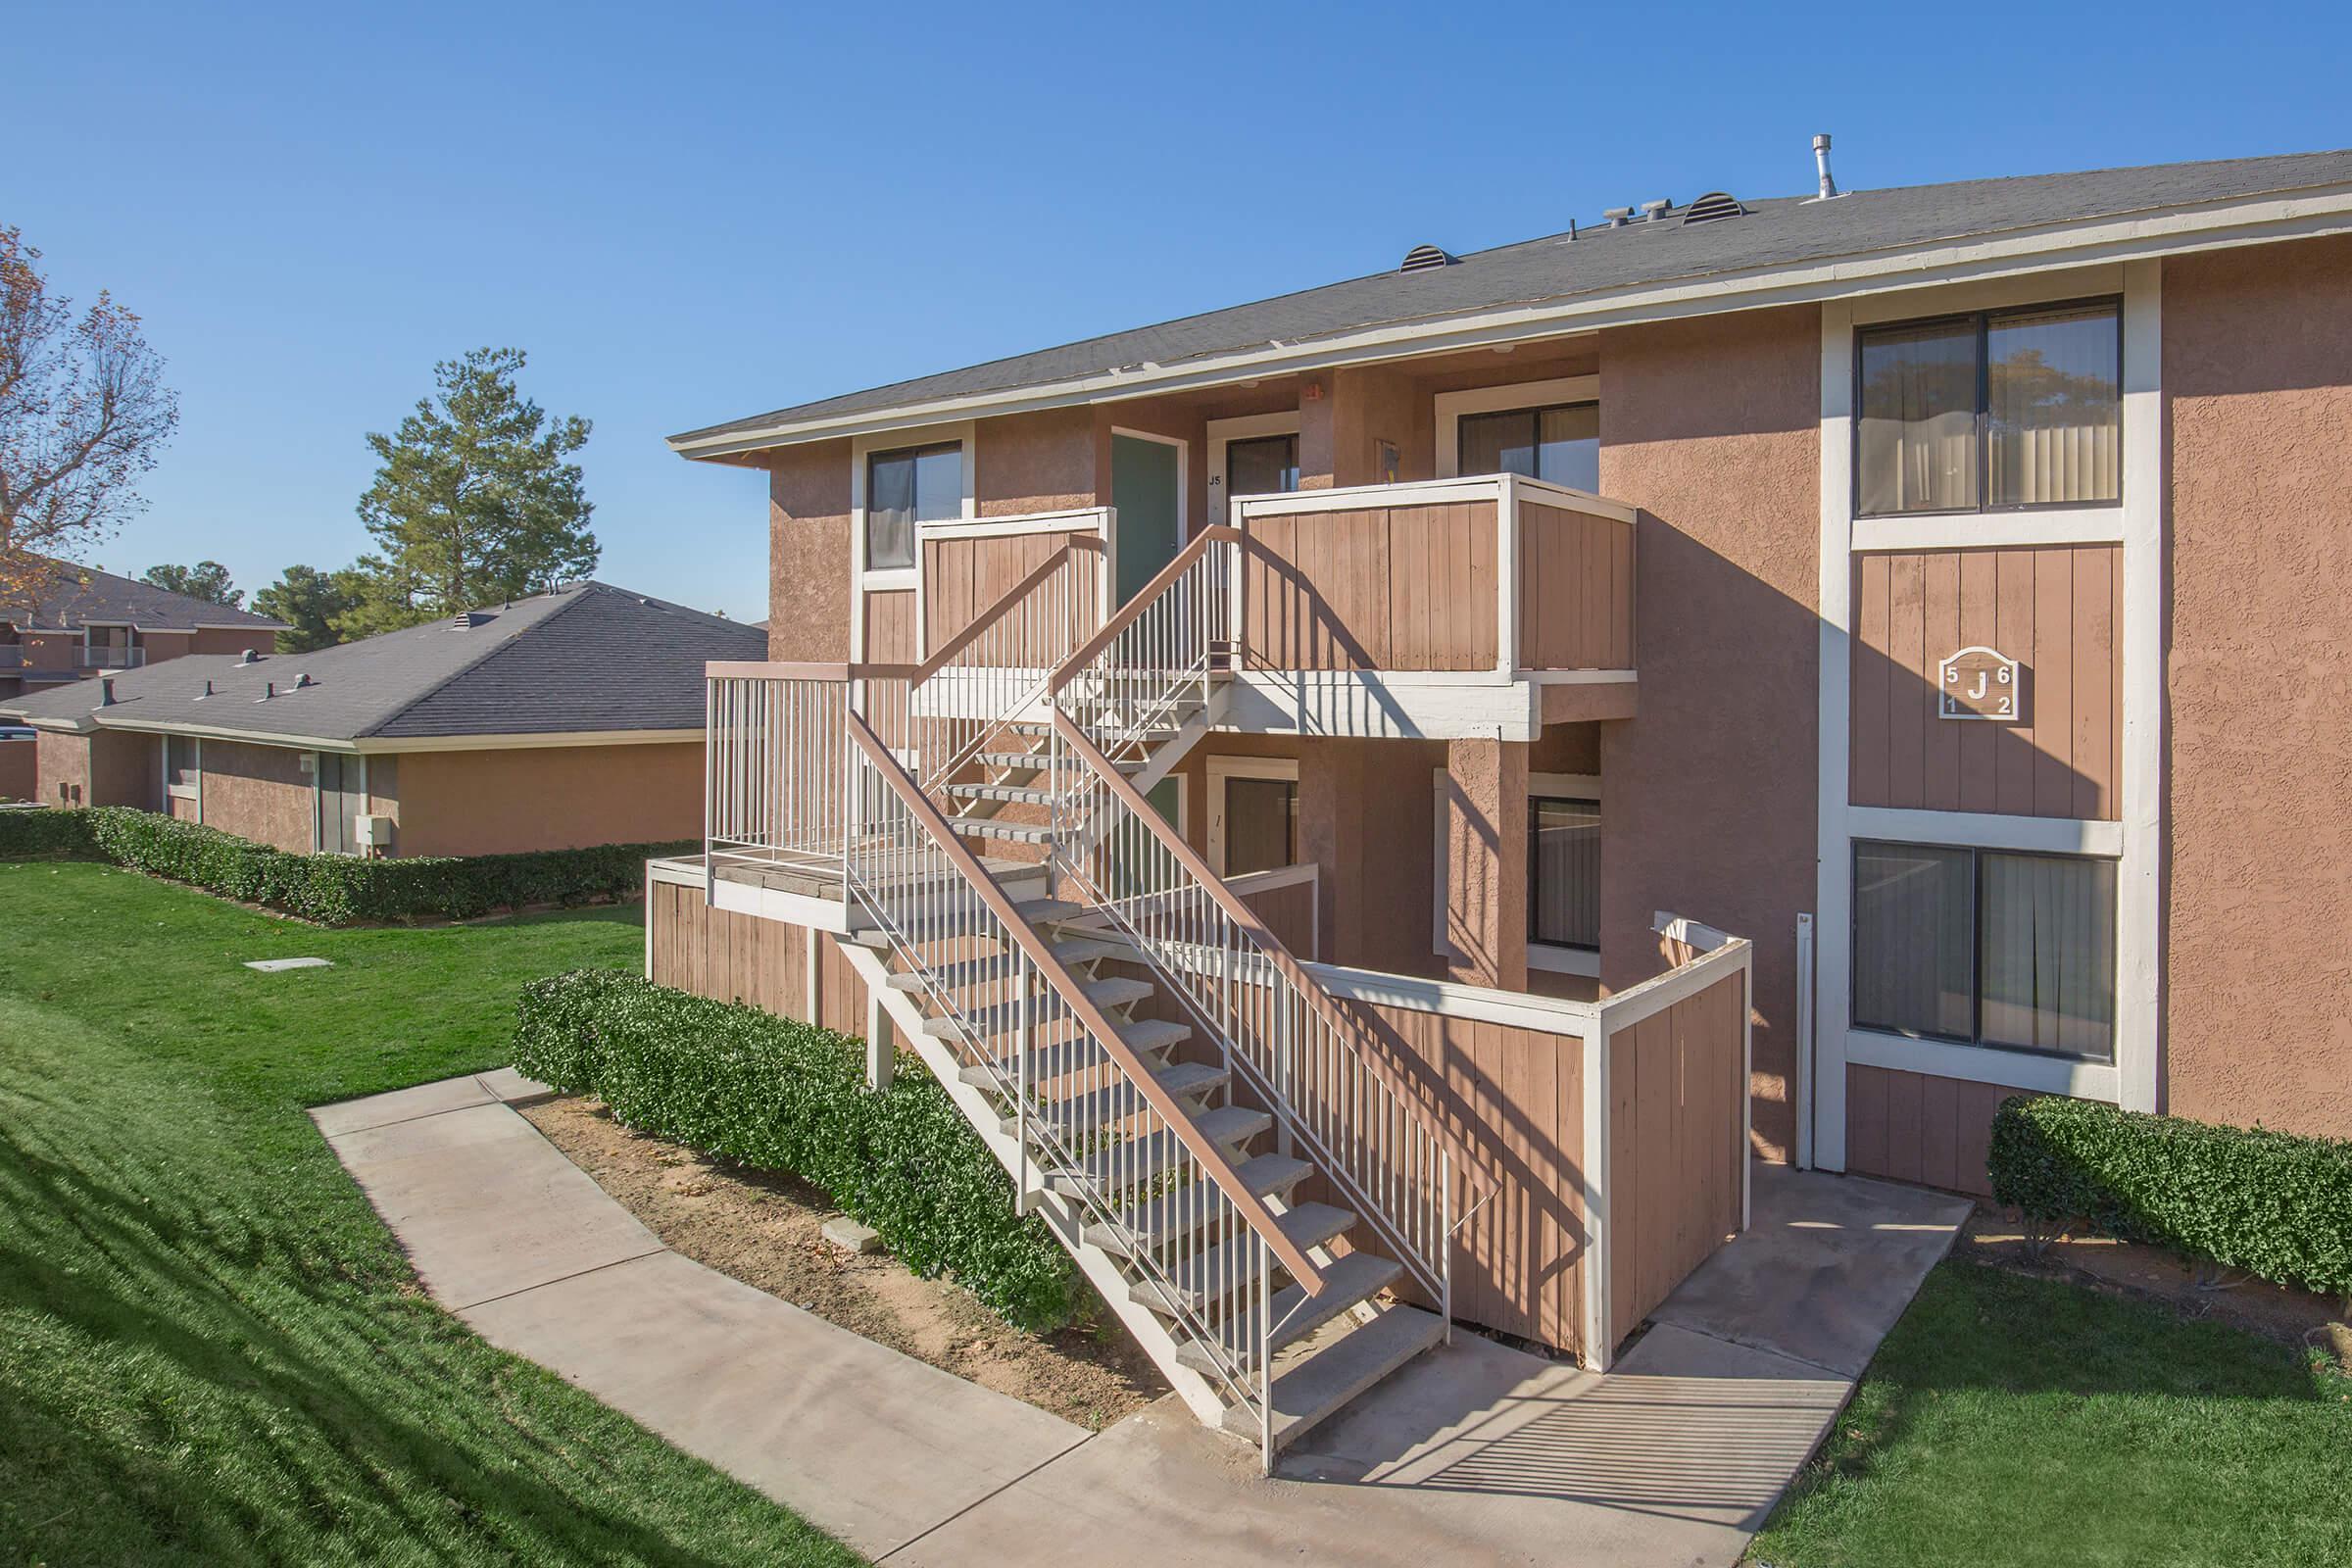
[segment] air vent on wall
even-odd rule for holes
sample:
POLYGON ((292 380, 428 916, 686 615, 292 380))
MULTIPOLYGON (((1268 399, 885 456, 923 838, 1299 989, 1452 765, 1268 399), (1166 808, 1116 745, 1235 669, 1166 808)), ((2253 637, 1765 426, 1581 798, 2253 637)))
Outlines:
POLYGON ((1406 273, 1440 269, 1455 264, 1459 259, 1436 246, 1424 244, 1415 247, 1406 254, 1397 270, 1406 273))
POLYGON ((1741 203, 1726 191, 1712 191, 1694 200, 1684 214, 1683 221, 1687 224, 1703 222, 1745 215, 1747 211, 1741 203))

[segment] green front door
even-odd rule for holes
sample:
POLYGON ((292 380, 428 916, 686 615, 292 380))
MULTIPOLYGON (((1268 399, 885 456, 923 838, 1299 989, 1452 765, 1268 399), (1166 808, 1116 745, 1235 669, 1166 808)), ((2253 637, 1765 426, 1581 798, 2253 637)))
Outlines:
POLYGON ((1112 439, 1112 502, 1116 512, 1116 599, 1122 607, 1175 556, 1180 546, 1181 448, 1168 443, 1115 434, 1112 439))

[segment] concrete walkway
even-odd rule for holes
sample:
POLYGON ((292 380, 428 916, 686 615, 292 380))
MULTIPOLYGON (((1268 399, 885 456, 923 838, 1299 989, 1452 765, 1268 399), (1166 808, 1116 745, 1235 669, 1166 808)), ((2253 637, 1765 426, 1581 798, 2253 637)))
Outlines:
POLYGON ((1419 1568, 1445 1563, 1732 1564, 1850 1394, 1855 1377, 1956 1234, 1968 1203, 1913 1189, 1757 1165, 1752 1227, 1684 1283, 1606 1377, 1511 1350, 1467 1332, 1407 1367, 1286 1456, 1280 1479, 1262 1479, 1253 1450, 1201 1428, 1172 1396, 1098 1435, 903 1356, 668 1251, 509 1107, 538 1089, 510 1074, 483 1074, 318 1109, 314 1117, 441 1300, 499 1346, 540 1362, 893 1566, 1019 1561, 1030 1568, 1132 1558, 1173 1565, 1282 1561, 1419 1568))

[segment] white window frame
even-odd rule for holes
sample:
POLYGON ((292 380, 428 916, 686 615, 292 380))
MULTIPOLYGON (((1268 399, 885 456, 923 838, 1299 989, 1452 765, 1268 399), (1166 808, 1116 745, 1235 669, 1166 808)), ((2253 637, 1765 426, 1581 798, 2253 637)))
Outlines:
POLYGON ((164 798, 168 802, 174 799, 192 801, 195 806, 195 820, 201 822, 203 814, 203 784, 205 773, 202 737, 166 734, 162 739, 159 761, 164 798), (174 740, 185 740, 195 747, 194 772, 196 781, 193 785, 176 785, 172 784, 171 744, 174 740))
MULTIPOLYGON (((1464 957, 1446 939, 1446 897, 1450 870, 1446 825, 1449 771, 1442 767, 1433 769, 1433 858, 1432 955, 1450 960, 1464 957)), ((1597 979, 1600 973, 1599 951, 1527 942, 1527 962, 1530 969, 1597 979)), ((1526 794, 1531 802, 1539 796, 1603 801, 1602 781, 1599 774, 1530 772, 1526 794)))
POLYGON ((1231 497, 1227 490, 1227 448, 1232 441, 1282 435, 1299 436, 1302 418, 1297 410, 1286 410, 1273 413, 1205 421, 1204 433, 1207 466, 1207 516, 1211 524, 1234 521, 1231 497))
POLYGON ((865 600, 868 593, 913 591, 918 643, 920 648, 925 606, 921 580, 922 529, 916 526, 913 565, 870 570, 866 567, 868 515, 867 493, 870 457, 915 448, 956 444, 960 450, 960 521, 978 518, 976 480, 977 447, 974 421, 967 420, 930 426, 897 429, 855 437, 851 444, 852 584, 850 641, 852 662, 865 660, 865 600))
POLYGON ((1446 478, 1460 477, 1458 426, 1462 416, 1515 411, 1566 404, 1597 403, 1599 399, 1599 376, 1593 374, 1536 381, 1527 381, 1436 394, 1433 400, 1437 477, 1446 478))
POLYGON ((1299 780, 1299 764, 1295 759, 1216 755, 1207 758, 1205 767, 1208 819, 1207 837, 1209 865, 1220 878, 1226 876, 1226 781, 1235 778, 1296 782, 1299 780))

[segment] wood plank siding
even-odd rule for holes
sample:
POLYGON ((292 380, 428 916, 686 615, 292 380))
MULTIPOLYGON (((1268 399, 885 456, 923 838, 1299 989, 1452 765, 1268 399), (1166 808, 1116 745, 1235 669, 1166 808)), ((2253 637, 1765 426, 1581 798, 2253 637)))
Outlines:
POLYGON ((1497 658, 1495 505, 1492 501, 1269 515, 1249 520, 1244 564, 1245 650, 1250 665, 1267 669, 1492 670, 1497 658))
POLYGON ((2120 678, 2121 551, 2112 545, 1866 555, 1855 565, 1856 637, 1851 687, 1851 802, 1859 806, 2115 820, 2121 765, 2120 678), (1943 658, 1972 645, 1990 647, 2019 662, 2022 691, 2019 723, 1938 718, 1937 668, 1943 658))
POLYGON ((1322 956, 1316 950, 1316 911, 1319 891, 1315 881, 1307 880, 1270 888, 1238 890, 1237 896, 1298 958, 1312 960, 1322 956))
POLYGON ((1745 1147, 1741 1113, 1743 977, 1738 971, 1609 1037, 1610 1166, 1607 1176, 1612 1321, 1621 1335, 1630 1331, 1741 1224, 1745 1147))
POLYGON ((1921 1184, 1988 1199, 1992 1195, 1986 1168, 1991 1121, 2001 1102, 2018 1091, 2002 1086, 1853 1063, 1846 1072, 1847 1169, 1851 1172, 1921 1184))
POLYGON ((701 887, 655 881, 648 886, 649 978, 659 984, 720 1001, 742 1003, 784 1017, 812 1021, 859 1039, 864 1035, 866 988, 829 935, 816 936, 816 1007, 808 1005, 808 930, 759 916, 709 907, 701 887))
POLYGON ((862 662, 873 663, 912 663, 921 660, 917 632, 915 591, 907 589, 869 592, 863 596, 864 637, 862 662))
POLYGON ((1520 508, 1519 572, 1520 617, 1518 662, 1525 669, 1629 669, 1635 666, 1634 528, 1616 519, 1523 501, 1520 508))
MULTIPOLYGON (((921 547, 924 593, 923 617, 927 650, 939 650, 1021 581, 1033 569, 1061 550, 1073 535, 1065 531, 1005 532, 982 537, 925 538, 921 547)), ((1091 624, 1093 592, 1091 581, 1086 593, 1091 624)))

